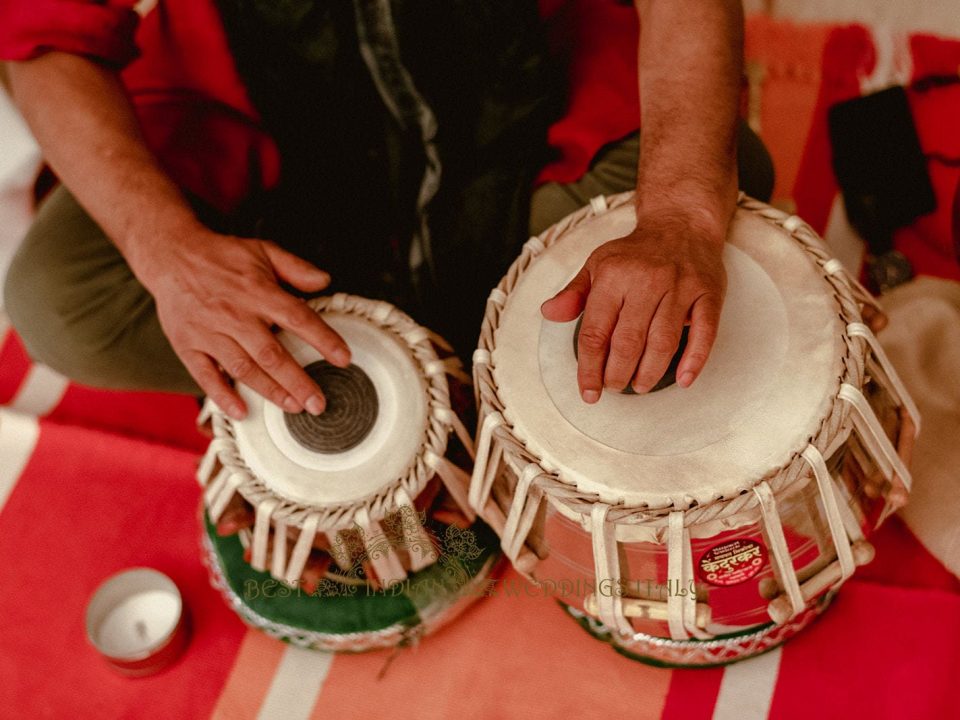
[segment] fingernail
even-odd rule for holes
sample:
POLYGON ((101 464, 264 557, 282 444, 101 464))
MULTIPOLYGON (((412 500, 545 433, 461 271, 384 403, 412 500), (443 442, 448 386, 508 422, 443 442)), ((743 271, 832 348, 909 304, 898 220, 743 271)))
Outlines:
POLYGON ((308 412, 313 415, 320 415, 324 410, 324 403, 318 396, 314 395, 309 398, 305 403, 305 407, 308 412))
POLYGON ((678 380, 681 387, 685 388, 690 386, 694 380, 694 373, 689 371, 682 373, 678 380))
POLYGON ((600 394, 597 390, 584 390, 582 394, 583 401, 589 404, 595 403, 599 400, 600 394))
POLYGON ((241 405, 237 404, 231 404, 228 408, 228 414, 235 420, 243 420, 245 416, 245 410, 241 405))
POLYGON ((346 365, 350 360, 350 356, 349 352, 343 349, 336 349, 332 354, 332 358, 336 364, 346 365))
POLYGON ((645 385, 647 384, 638 383, 632 385, 633 391, 637 394, 643 394, 649 391, 651 386, 645 385))
POLYGON ((292 414, 296 414, 301 412, 302 408, 296 400, 292 396, 288 396, 283 400, 282 405, 285 411, 292 414))

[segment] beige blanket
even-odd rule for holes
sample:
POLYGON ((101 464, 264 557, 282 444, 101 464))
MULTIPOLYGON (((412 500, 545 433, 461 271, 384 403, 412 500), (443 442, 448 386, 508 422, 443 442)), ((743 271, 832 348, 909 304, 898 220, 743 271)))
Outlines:
POLYGON ((879 335, 882 343, 918 406, 922 416, 922 426, 913 457, 912 468, 914 483, 909 503, 901 514, 917 538, 954 574, 960 576, 960 283, 926 277, 921 277, 884 295, 882 303, 890 318, 889 326, 879 335))

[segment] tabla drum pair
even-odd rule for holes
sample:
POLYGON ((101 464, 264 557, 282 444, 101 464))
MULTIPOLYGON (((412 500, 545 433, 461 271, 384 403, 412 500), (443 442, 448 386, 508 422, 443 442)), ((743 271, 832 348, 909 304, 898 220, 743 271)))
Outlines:
POLYGON ((344 369, 327 364, 317 351, 293 335, 282 331, 277 338, 323 389, 328 403, 323 415, 288 414, 243 385, 237 386, 249 409, 246 419, 235 422, 209 402, 200 418, 211 423, 214 436, 196 474, 202 487, 202 553, 214 584, 244 621, 278 638, 305 647, 327 651, 361 651, 409 644, 445 623, 486 590, 488 578, 500 556, 496 538, 467 504, 468 473, 459 466, 470 464, 471 439, 451 405, 451 392, 470 385, 447 343, 387 303, 341 294, 309 301, 310 306, 345 339, 352 351, 352 364, 344 369))
POLYGON ((577 391, 574 323, 552 323, 541 318, 540 305, 571 281, 595 247, 633 231, 636 222, 631 193, 593 202, 529 242, 489 299, 473 367, 479 426, 469 502, 498 531, 504 553, 547 594, 557 598, 584 627, 624 654, 661 665, 704 666, 732 662, 771 649, 812 622, 823 611, 836 589, 875 554, 866 536, 906 499, 912 481, 904 461, 919 425, 917 410, 860 313, 874 302, 802 221, 741 195, 723 255, 729 284, 715 344, 701 376, 686 390, 674 385, 640 396, 606 391, 596 405, 583 404, 577 391))

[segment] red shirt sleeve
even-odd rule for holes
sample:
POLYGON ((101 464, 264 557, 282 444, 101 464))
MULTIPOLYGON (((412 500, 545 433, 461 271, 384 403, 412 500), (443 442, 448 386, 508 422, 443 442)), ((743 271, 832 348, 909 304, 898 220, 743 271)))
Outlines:
POLYGON ((134 35, 140 18, 132 8, 132 0, 4 0, 0 0, 0 60, 27 60, 51 51, 61 51, 86 56, 118 68, 124 66, 138 55, 134 35))

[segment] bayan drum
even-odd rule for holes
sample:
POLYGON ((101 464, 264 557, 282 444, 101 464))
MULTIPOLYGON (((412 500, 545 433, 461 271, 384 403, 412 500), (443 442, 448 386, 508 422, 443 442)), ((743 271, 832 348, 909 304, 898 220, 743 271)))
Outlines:
POLYGON ((246 419, 235 422, 209 402, 200 420, 210 419, 214 436, 197 472, 203 491, 202 551, 214 584, 242 619, 274 636, 301 646, 328 651, 357 651, 409 644, 444 623, 486 590, 488 577, 499 556, 496 539, 466 504, 469 475, 447 456, 451 431, 461 443, 450 447, 466 465, 473 451, 469 435, 451 407, 451 391, 470 385, 447 343, 387 303, 341 294, 308 302, 346 341, 352 351, 352 365, 340 369, 325 362, 317 351, 292 334, 281 332, 277 338, 323 389, 328 405, 322 415, 288 414, 243 385, 237 387, 249 408, 246 419))
POLYGON ((904 462, 919 422, 916 409, 860 313, 872 298, 828 252, 804 222, 741 195, 723 254, 729 285, 714 347, 702 375, 687 390, 672 384, 644 395, 605 392, 595 406, 581 402, 576 381, 575 325, 542 320, 539 305, 566 285, 598 245, 631 232, 636 223, 631 193, 599 199, 530 241, 489 298, 473 369, 480 414, 476 459, 469 502, 500 534, 503 551, 548 595, 555 596, 582 625, 626 655, 661 664, 692 666, 729 663, 770 649, 810 623, 856 567, 873 559, 868 533, 906 499, 911 479, 904 462))

